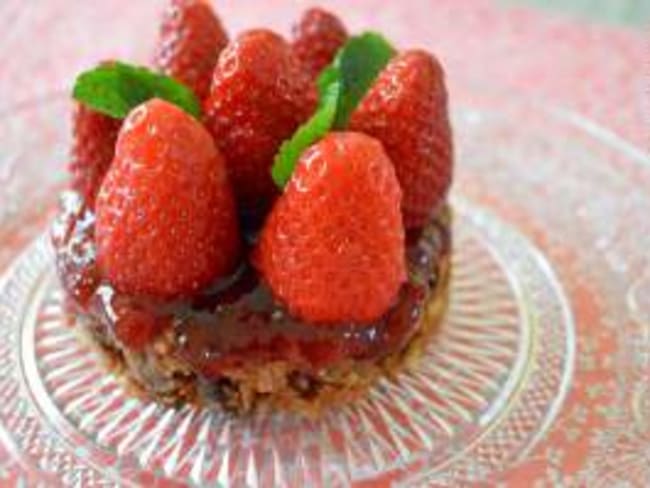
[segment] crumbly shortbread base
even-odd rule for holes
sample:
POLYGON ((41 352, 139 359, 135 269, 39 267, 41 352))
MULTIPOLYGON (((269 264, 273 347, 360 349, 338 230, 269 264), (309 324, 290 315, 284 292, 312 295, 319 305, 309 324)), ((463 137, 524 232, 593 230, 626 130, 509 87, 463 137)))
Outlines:
POLYGON ((190 403, 200 407, 219 408, 238 414, 246 414, 256 410, 278 410, 293 411, 313 418, 329 407, 353 401, 364 395, 369 388, 383 377, 395 378, 398 373, 414 364, 420 357, 426 345, 437 329, 446 309, 451 268, 450 254, 445 254, 434 265, 438 278, 436 286, 431 292, 420 319, 417 331, 407 344, 400 351, 375 360, 346 360, 313 373, 305 373, 286 361, 260 363, 250 362, 245 367, 224 371, 222 379, 207 381, 195 374, 190 366, 175 356, 173 330, 163 333, 143 351, 136 352, 123 347, 115 340, 100 333, 88 317, 78 316, 75 328, 82 341, 95 349, 103 364, 132 394, 174 406, 190 403))

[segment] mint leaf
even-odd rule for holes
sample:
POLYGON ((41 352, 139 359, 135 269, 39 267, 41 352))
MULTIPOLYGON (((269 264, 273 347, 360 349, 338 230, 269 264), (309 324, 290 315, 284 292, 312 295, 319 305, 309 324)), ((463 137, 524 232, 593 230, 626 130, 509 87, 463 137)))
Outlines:
MULTIPOLYGON (((338 103, 336 120, 334 126, 339 129, 345 128, 352 113, 374 82, 381 71, 394 55, 395 51, 389 43, 378 33, 368 32, 358 36, 352 37, 342 48, 337 55, 334 64, 339 73, 342 85, 341 96, 338 103)), ((324 72, 325 79, 323 83, 333 75, 324 72)))
POLYGON ((315 142, 327 134, 333 125, 341 87, 340 83, 334 82, 323 88, 318 109, 307 122, 300 126, 290 139, 283 142, 275 158, 271 173, 274 181, 278 187, 283 188, 291 177, 295 166, 302 153, 315 142))
POLYGON ((170 77, 152 72, 146 68, 119 62, 112 62, 103 64, 78 76, 73 89, 73 97, 90 108, 115 118, 124 118, 135 107, 152 98, 160 98, 176 105, 194 117, 199 118, 201 114, 200 103, 192 91, 186 86, 170 77))
POLYGON ((322 71, 317 79, 317 85, 320 99, 324 96, 330 84, 340 81, 340 71, 337 65, 333 62, 334 63, 327 67, 322 71))
POLYGON ((322 71, 317 81, 319 96, 318 109, 310 119, 298 128, 291 138, 283 142, 275 158, 271 172, 273 180, 281 189, 289 180, 296 164, 303 151, 323 137, 333 128, 342 129, 346 126, 352 113, 381 71, 395 54, 394 48, 379 34, 369 32, 351 38, 338 52, 333 62, 322 71))

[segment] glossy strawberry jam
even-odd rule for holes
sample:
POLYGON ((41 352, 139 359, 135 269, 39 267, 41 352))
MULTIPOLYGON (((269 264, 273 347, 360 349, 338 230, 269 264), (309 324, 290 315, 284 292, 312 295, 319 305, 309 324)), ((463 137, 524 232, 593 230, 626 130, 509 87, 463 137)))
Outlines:
POLYGON ((403 286, 395 305, 375 324, 343 323, 335 326, 304 323, 291 317, 274 299, 249 264, 243 263, 233 275, 216 283, 193 300, 165 302, 142 296, 130 296, 120 293, 101 277, 95 261, 94 230, 94 216, 76 193, 66 192, 62 198, 61 211, 52 228, 52 236, 60 278, 67 295, 67 304, 71 311, 91 319, 83 323, 95 328, 94 333, 131 351, 144 351, 163 332, 173 330, 174 346, 170 353, 190 364, 195 371, 208 378, 217 377, 226 369, 238 368, 248 363, 284 360, 306 369, 326 367, 345 359, 375 359, 400 350, 418 329, 419 319, 427 299, 438 283, 438 265, 450 252, 450 238, 447 212, 443 211, 420 232, 409 236, 407 251, 409 279, 403 286))

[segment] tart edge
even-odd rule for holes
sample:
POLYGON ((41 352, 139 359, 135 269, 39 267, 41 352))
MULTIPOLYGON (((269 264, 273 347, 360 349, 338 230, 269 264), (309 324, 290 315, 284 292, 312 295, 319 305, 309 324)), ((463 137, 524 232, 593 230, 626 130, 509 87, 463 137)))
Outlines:
POLYGON ((145 399, 150 399, 169 406, 193 405, 197 407, 220 407, 227 412, 243 415, 256 411, 280 410, 294 412, 314 419, 330 407, 351 402, 360 398, 382 377, 396 379, 399 373, 416 365, 433 335, 437 331, 447 309, 449 286, 452 271, 451 256, 451 212, 446 208, 441 219, 446 225, 448 248, 433 265, 432 272, 438 275, 436 286, 429 294, 416 332, 406 345, 398 351, 377 359, 349 359, 318 371, 316 375, 305 375, 287 361, 274 361, 231 370, 224 373, 224 379, 208 383, 198 378, 187 364, 170 354, 173 348, 173 332, 162 333, 146 351, 138 352, 127 350, 111 339, 100 334, 92 324, 93 319, 86 315, 76 315, 74 330, 82 343, 94 349, 101 365, 113 375, 129 394, 145 399), (156 390, 152 386, 154 381, 161 387, 156 390))

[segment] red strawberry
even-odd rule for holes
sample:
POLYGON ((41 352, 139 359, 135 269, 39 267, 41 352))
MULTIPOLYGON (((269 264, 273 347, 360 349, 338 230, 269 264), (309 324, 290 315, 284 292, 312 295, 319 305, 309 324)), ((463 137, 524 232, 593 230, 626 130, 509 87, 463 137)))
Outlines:
POLYGON ((401 192, 392 164, 380 143, 368 135, 349 133, 331 133, 303 154, 283 194, 276 202, 263 228, 254 257, 254 262, 276 297, 285 304, 292 314, 310 322, 321 323, 357 322, 366 323, 377 319, 389 309, 406 277, 404 231, 400 210, 401 192))
POLYGON ((304 13, 299 22, 293 28, 293 48, 294 52, 314 79, 316 78, 325 67, 330 64, 338 50, 346 42, 348 35, 344 26, 337 16, 319 8, 311 8, 304 13))
POLYGON ((447 109, 447 92, 445 86, 443 69, 436 59, 426 52, 414 49, 398 55, 382 72, 351 118, 350 129, 366 133, 380 140, 394 164, 404 194, 403 207, 405 228, 417 228, 423 226, 434 211, 444 201, 452 179, 453 151, 451 132, 447 109))
POLYGON ((220 21, 206 0, 171 0, 164 14, 157 46, 154 55, 154 65, 164 73, 175 78, 190 87, 201 100, 208 94, 212 72, 217 61, 219 54, 228 42, 227 36, 220 21))
POLYGON ((118 139, 115 158, 101 187, 96 206, 96 239, 99 269, 119 291, 131 294, 143 294, 165 298, 191 295, 232 269, 238 254, 239 234, 233 197, 227 178, 225 164, 208 133, 201 124, 177 107, 165 101, 153 99, 134 109, 125 120, 118 139))
POLYGON ((316 101, 316 90, 288 45, 281 37, 268 30, 254 30, 242 34, 223 51, 215 70, 209 96, 205 103, 206 123, 226 159, 233 186, 241 204, 247 210, 262 207, 276 195, 277 190, 271 179, 270 172, 274 157, 281 143, 293 134, 296 128, 314 112, 316 101))
POLYGON ((121 125, 121 121, 94 111, 79 103, 75 103, 72 122, 73 128, 73 142, 71 152, 71 158, 68 169, 71 174, 71 187, 83 196, 89 208, 94 208, 95 199, 101 183, 107 170, 113 158, 118 131, 121 125))
POLYGON ((123 343, 133 350, 143 350, 163 330, 166 325, 165 320, 145 310, 132 306, 128 303, 120 303, 120 301, 114 299, 112 305, 117 318, 115 322, 114 329, 116 337, 123 343))

